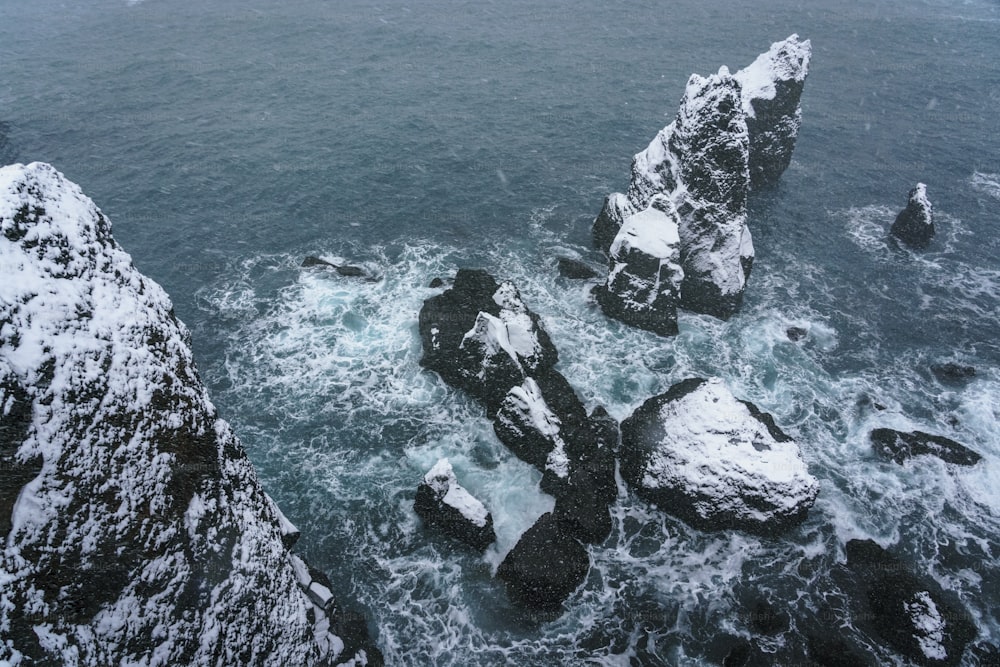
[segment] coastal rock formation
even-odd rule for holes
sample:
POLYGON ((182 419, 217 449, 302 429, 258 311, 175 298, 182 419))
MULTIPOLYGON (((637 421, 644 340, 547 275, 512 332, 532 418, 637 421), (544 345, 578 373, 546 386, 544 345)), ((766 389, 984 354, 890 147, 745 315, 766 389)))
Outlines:
POLYGON ((904 563, 871 540, 851 540, 846 544, 847 566, 854 574, 863 595, 861 617, 870 620, 875 631, 892 647, 907 658, 921 665, 956 665, 960 663, 965 647, 977 634, 971 615, 955 601, 949 600, 940 585, 929 577, 919 577, 904 563))
POLYGON ((929 245, 935 234, 933 219, 932 205, 927 196, 925 184, 919 183, 909 193, 907 207, 899 213, 890 230, 891 234, 906 244, 917 249, 923 249, 929 245))
POLYGON ((774 185, 790 163, 801 122, 800 100, 808 70, 811 53, 810 40, 800 41, 796 33, 784 40, 774 43, 750 65, 734 74, 741 86, 741 96, 750 139, 749 165, 751 184, 754 189, 774 185))
POLYGON ((778 428, 769 414, 760 412, 752 403, 736 399, 719 379, 690 378, 674 385, 665 393, 648 400, 621 424, 621 475, 641 497, 697 527, 710 530, 734 528, 768 535, 803 520, 818 494, 819 484, 809 473, 795 442, 778 428))
MULTIPOLYGON (((628 192, 608 195, 593 227, 594 244, 608 254, 627 218, 648 208, 654 196, 665 195, 677 213, 682 277, 680 307, 726 319, 738 309, 755 254, 747 224, 746 199, 752 185, 772 184, 789 164, 801 119, 799 100, 808 69, 811 45, 794 35, 774 45, 751 65, 732 76, 726 66, 710 77, 690 76, 676 119, 658 133, 646 149, 633 157, 628 192)), ((612 257, 612 274, 620 260, 612 257)))
POLYGON ((414 505, 415 511, 428 526, 436 529, 471 546, 480 552, 496 540, 492 516, 483 504, 459 484, 449 461, 445 458, 438 461, 424 477, 418 488, 414 505))
POLYGON ((566 257, 560 257, 557 262, 558 272, 562 277, 573 280, 587 280, 597 278, 599 274, 587 264, 579 260, 566 257))
POLYGON ((680 265, 680 244, 677 213, 669 199, 663 195, 655 195, 648 208, 626 218, 614 239, 609 250, 611 267, 605 284, 597 287, 594 293, 605 314, 632 325, 664 335, 677 334, 677 310, 684 273, 680 265))
POLYGON ((938 364, 932 364, 930 368, 934 376, 943 384, 952 384, 956 385, 965 383, 976 376, 976 369, 972 366, 960 364, 953 362, 946 362, 938 364))
POLYGON ((0 662, 61 665, 68 655, 78 664, 288 664, 309 665, 355 659, 355 664, 381 664, 380 655, 363 639, 345 641, 343 611, 300 558, 287 549, 297 532, 262 489, 254 469, 228 424, 219 418, 194 367, 187 329, 176 318, 163 288, 139 273, 112 236, 109 220, 81 190, 48 164, 35 163, 0 168, 0 361, 0 456, 13 465, 3 477, 4 549, 0 566, 0 662))
POLYGON ((871 432, 870 437, 875 451, 883 457, 900 464, 912 457, 922 455, 933 455, 948 463, 967 466, 976 465, 982 457, 962 444, 948 438, 919 431, 907 433, 885 428, 879 428, 871 432))
POLYGON ((590 558, 582 544, 563 530, 561 524, 553 514, 547 512, 524 534, 515 546, 507 555, 497 570, 497 577, 505 583, 510 599, 531 610, 547 612, 557 611, 568 596, 574 592, 584 581, 590 566, 590 558))

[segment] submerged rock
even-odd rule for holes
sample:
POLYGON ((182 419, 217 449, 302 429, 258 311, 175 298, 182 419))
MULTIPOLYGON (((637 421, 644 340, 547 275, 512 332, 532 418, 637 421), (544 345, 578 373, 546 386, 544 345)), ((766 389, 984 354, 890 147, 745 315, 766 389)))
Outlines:
POLYGON ((436 529, 471 546, 480 552, 496 540, 493 524, 493 518, 484 505, 459 484, 449 461, 445 458, 438 461, 424 477, 418 488, 414 505, 415 511, 428 526, 436 529))
POLYGON ((789 340, 793 342, 797 342, 803 340, 808 335, 808 331, 804 328, 795 326, 791 326, 786 331, 786 335, 789 340))
POLYGON ((3 496, 8 520, 0 572, 1 661, 60 665, 68 655, 81 664, 145 664, 155 637, 156 660, 164 664, 204 665, 325 664, 355 658, 358 664, 379 664, 378 652, 368 643, 352 646, 336 633, 338 608, 314 589, 303 562, 286 548, 296 532, 265 493, 237 437, 219 416, 195 370, 187 329, 175 318, 169 298, 159 285, 140 274, 112 236, 110 222, 82 191, 49 165, 37 163, 0 168, 0 337, 0 382, 3 444, 0 456, 14 459, 18 490, 13 505, 3 496))
POLYGON ((935 377, 941 382, 945 384, 961 384, 975 377, 976 373, 975 367, 966 365, 958 364, 954 362, 947 362, 940 364, 932 364, 931 370, 935 377))
POLYGON ((338 274, 347 277, 366 277, 367 273, 360 267, 348 265, 338 265, 314 256, 308 256, 302 261, 301 268, 308 268, 317 267, 335 270, 338 274))
POLYGON ((586 550, 580 542, 565 531, 560 521, 551 513, 546 513, 523 535, 513 549, 507 554, 497 571, 497 577, 505 583, 508 595, 516 604, 535 611, 550 612, 559 610, 566 599, 583 584, 590 566, 590 559, 586 550))
POLYGON ((907 433, 885 428, 879 428, 871 432, 870 438, 877 453, 900 464, 912 457, 922 455, 933 455, 948 463, 968 466, 975 465, 983 457, 960 443, 948 438, 919 431, 907 433))
POLYGON ((595 288, 595 296, 605 314, 635 326, 665 335, 677 334, 677 310, 684 273, 680 266, 680 244, 677 214, 668 198, 662 195, 656 195, 648 208, 628 217, 621 226, 609 250, 611 266, 606 283, 595 288))
POLYGON ((575 259, 564 257, 560 257, 557 263, 557 267, 560 275, 568 279, 581 280, 588 280, 598 277, 598 273, 592 268, 584 262, 575 259))
POLYGON ((877 633, 901 654, 921 665, 956 665, 960 663, 965 647, 977 634, 971 615, 955 601, 949 600, 939 585, 929 577, 919 577, 904 563, 871 540, 852 540, 846 544, 847 566, 856 576, 865 598, 862 602, 866 607, 863 617, 869 620, 877 633))
POLYGON ((640 496, 697 527, 710 530, 734 528, 757 533, 772 533, 804 520, 818 493, 819 485, 802 460, 797 444, 776 426, 771 416, 758 410, 752 403, 735 399, 719 379, 690 378, 674 385, 665 393, 648 400, 621 424, 621 475, 640 496))
POLYGON ((919 249, 925 248, 929 245, 935 234, 933 220, 932 205, 927 197, 925 184, 919 183, 909 193, 908 202, 906 208, 900 212, 891 227, 891 234, 911 247, 919 249))
POLYGON ((790 163, 801 122, 800 100, 806 78, 811 57, 811 44, 809 40, 800 41, 797 34, 793 34, 785 40, 774 43, 750 65, 734 74, 741 86, 741 97, 750 139, 749 165, 751 184, 754 189, 775 184, 790 163))

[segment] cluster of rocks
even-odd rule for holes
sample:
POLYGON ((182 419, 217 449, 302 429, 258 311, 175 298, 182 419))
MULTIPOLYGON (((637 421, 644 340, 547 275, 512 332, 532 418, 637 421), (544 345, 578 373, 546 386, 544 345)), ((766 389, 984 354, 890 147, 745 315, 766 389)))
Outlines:
MULTIPOLYGON (((600 544, 612 530, 608 506, 618 494, 613 472, 620 445, 621 475, 639 495, 704 530, 734 528, 760 533, 778 532, 804 519, 818 492, 818 484, 805 467, 796 444, 751 403, 735 399, 719 379, 688 379, 638 408, 620 427, 600 406, 588 413, 568 381, 554 367, 559 356, 537 315, 527 308, 512 282, 499 283, 484 271, 460 269, 448 290, 425 301, 418 320, 424 350, 423 365, 483 402, 499 439, 517 456, 542 472, 541 489, 556 498, 554 511, 543 515, 508 554, 496 572, 513 600, 535 610, 555 610, 585 579, 590 559, 583 544, 600 544), (681 431, 690 436, 681 443, 673 435, 681 431)), ((461 489, 446 462, 439 462, 420 485, 415 508, 429 526, 436 526, 481 550, 491 541, 489 513, 461 489)))
POLYGON ((800 101, 811 54, 811 43, 795 35, 776 43, 747 67, 732 75, 725 66, 709 77, 691 75, 674 121, 658 133, 648 147, 633 158, 629 187, 625 193, 609 194, 592 228, 595 245, 610 256, 607 281, 597 288, 596 298, 606 314, 633 325, 667 335, 675 333, 677 307, 727 319, 739 308, 755 254, 747 221, 747 198, 751 189, 773 185, 789 164, 801 121, 800 101))

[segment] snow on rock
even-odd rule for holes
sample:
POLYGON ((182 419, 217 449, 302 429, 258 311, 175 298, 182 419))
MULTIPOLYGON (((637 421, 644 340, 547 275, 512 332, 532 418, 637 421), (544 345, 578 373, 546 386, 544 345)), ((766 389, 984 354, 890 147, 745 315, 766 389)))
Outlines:
POLYGON ((484 505, 460 485, 448 459, 443 457, 426 474, 418 488, 414 508, 416 512, 426 524, 468 544, 479 551, 485 550, 487 546, 496 540, 492 517, 484 505))
POLYGON ((749 164, 751 183, 754 188, 775 184, 790 163, 801 121, 800 98, 808 72, 811 55, 811 44, 809 40, 800 41, 796 33, 785 40, 773 43, 768 51, 762 54, 750 65, 734 74, 742 89, 742 105, 746 115, 750 142, 749 164))
POLYGON ((851 540, 846 545, 847 567, 855 579, 856 588, 863 597, 857 601, 859 615, 854 621, 854 626, 865 632, 868 625, 892 647, 915 664, 930 666, 957 665, 961 663, 965 646, 977 636, 976 626, 969 612, 961 606, 956 595, 942 589, 938 583, 928 576, 915 572, 912 567, 870 540, 851 540))
POLYGON ((630 216, 623 223, 610 247, 611 268, 605 284, 595 289, 595 295, 605 314, 635 326, 665 335, 677 334, 677 307, 684 273, 680 265, 680 244, 677 213, 669 199, 663 195, 655 195, 648 208, 630 216))
POLYGON ((926 194, 926 184, 918 183, 909 193, 908 202, 906 208, 900 212, 891 227, 890 233, 908 245, 920 249, 925 248, 929 245, 935 234, 932 206, 926 194))
POLYGON ((748 402, 737 400, 719 379, 692 378, 674 385, 665 393, 648 400, 622 423, 621 474, 640 496, 702 529, 736 528, 754 532, 771 533, 803 520, 818 494, 819 486, 801 458, 797 444, 775 425, 772 418, 748 402))
POLYGON ((317 619, 296 575, 295 559, 283 543, 289 527, 261 487, 254 469, 227 423, 219 418, 194 367, 187 329, 175 317, 163 288, 140 274, 112 236, 109 220, 81 190, 48 164, 34 163, 0 168, 0 432, 5 437, 0 455, 16 464, 4 474, 4 546, 0 571, 0 660, 13 664, 56 663, 72 655, 74 664, 214 665, 311 664, 353 655, 332 631, 331 618, 317 619), (17 486, 13 503, 8 492, 12 480, 17 486))
POLYGON ((514 285, 509 282, 499 284, 488 274, 481 270, 459 269, 451 288, 425 301, 420 313, 419 325, 424 349, 422 365, 439 373, 446 382, 467 391, 486 403, 489 410, 494 412, 510 388, 521 383, 527 375, 547 370, 556 363, 557 353, 537 315, 527 308, 514 285))

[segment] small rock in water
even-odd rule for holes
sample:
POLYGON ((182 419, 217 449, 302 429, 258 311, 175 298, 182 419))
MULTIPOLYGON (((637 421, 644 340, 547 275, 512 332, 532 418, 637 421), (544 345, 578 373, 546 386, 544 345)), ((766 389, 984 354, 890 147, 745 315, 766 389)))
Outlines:
POLYGON ((443 279, 439 277, 436 277, 430 282, 429 287, 434 289, 442 287, 446 284, 443 279))
POLYGON ((327 261, 321 259, 315 256, 307 256, 301 263, 301 268, 307 268, 320 266, 321 267, 328 267, 333 268, 335 265, 327 261))
POLYGON ((948 384, 960 384, 976 376, 976 370, 973 366, 963 365, 952 362, 947 362, 942 364, 932 364, 931 371, 940 382, 948 384))
POLYGON ((596 278, 598 274, 596 271, 582 261, 564 257, 558 258, 558 270, 561 276, 570 279, 578 279, 583 280, 596 278))
POLYGON ((789 340, 794 342, 798 342, 806 337, 808 332, 805 328, 795 326, 791 326, 786 330, 786 334, 789 340))
POLYGON ((926 194, 926 187, 924 183, 919 183, 910 191, 907 206, 897 217, 891 228, 891 234, 910 246, 917 249, 927 248, 935 234, 935 230, 933 222, 932 206, 926 194))
POLYGON ((907 459, 915 456, 928 454, 936 456, 945 462, 968 466, 974 465, 981 459, 980 455, 961 444, 948 438, 919 431, 906 433, 886 428, 879 428, 871 432, 870 438, 877 453, 900 464, 907 459))

